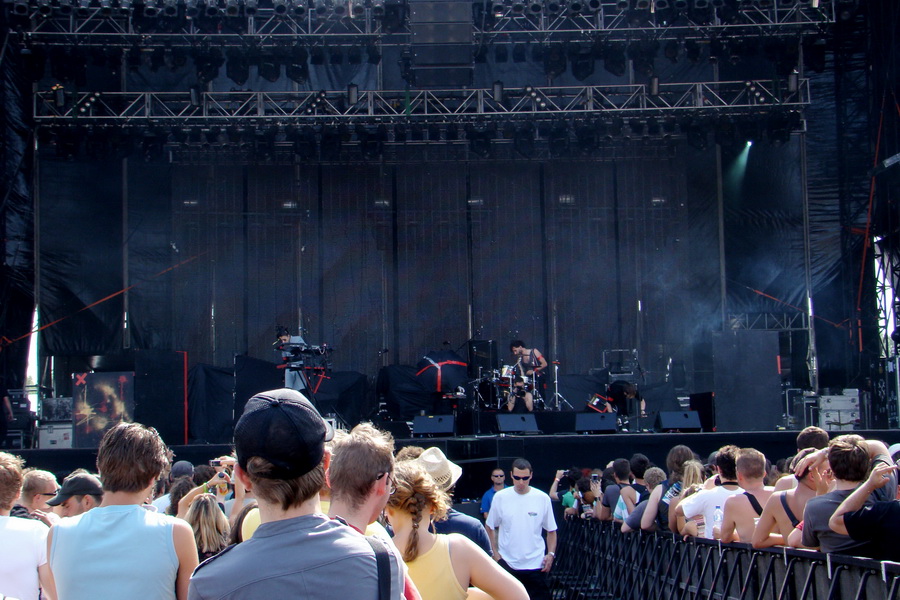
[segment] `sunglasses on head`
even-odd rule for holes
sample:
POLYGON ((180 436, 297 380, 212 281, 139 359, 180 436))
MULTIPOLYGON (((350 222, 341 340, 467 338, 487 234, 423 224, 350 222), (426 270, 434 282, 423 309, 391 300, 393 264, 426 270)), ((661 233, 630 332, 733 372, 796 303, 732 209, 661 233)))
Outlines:
POLYGON ((531 479, 531 475, 527 476, 520 476, 512 475, 513 480, 524 481, 531 479))

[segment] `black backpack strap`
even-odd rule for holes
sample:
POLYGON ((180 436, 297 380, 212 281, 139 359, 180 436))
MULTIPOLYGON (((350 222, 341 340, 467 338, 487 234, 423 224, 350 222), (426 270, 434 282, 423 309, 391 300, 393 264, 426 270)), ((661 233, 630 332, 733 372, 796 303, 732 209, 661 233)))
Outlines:
POLYGON ((756 497, 752 494, 748 492, 744 492, 744 494, 747 498, 753 508, 758 516, 762 514, 764 508, 760 504, 756 497))
POLYGON ((374 536, 364 536, 372 548, 375 554, 378 580, 378 593, 379 600, 390 600, 391 596, 391 574, 390 557, 389 552, 385 546, 383 541, 374 536))

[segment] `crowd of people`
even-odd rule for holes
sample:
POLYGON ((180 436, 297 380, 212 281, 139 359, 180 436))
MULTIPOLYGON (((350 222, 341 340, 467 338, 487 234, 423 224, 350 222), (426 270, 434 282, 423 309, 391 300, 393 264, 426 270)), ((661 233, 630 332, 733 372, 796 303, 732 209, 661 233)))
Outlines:
POLYGON ((26 467, 20 457, 0 451, 0 596, 23 600, 133 597, 202 600, 344 593, 360 599, 451 600, 458 598, 516 600, 552 598, 547 574, 553 569, 557 544, 556 501, 566 519, 596 519, 614 522, 623 532, 664 531, 730 542, 747 542, 758 548, 781 545, 888 560, 900 554, 892 542, 900 508, 895 460, 900 448, 851 434, 834 437, 813 426, 797 435, 797 455, 772 463, 757 449, 724 446, 704 461, 685 445, 672 447, 663 466, 656 466, 643 454, 614 459, 603 469, 575 468, 557 471, 547 493, 535 487, 533 466, 523 457, 510 462, 508 475, 501 464, 491 472, 491 483, 474 517, 453 509, 452 496, 463 469, 434 447, 407 446, 396 452, 391 435, 365 422, 348 431, 334 430, 299 391, 284 389, 254 395, 235 427, 234 453, 197 466, 175 458, 155 430, 136 423, 120 423, 107 432, 98 448, 96 474, 79 468, 60 483, 51 472, 26 467))
POLYGON ((892 519, 900 510, 896 460, 900 459, 900 443, 889 448, 882 442, 847 433, 830 439, 828 432, 816 427, 807 427, 797 437, 797 454, 772 463, 760 450, 725 445, 703 462, 691 449, 681 444, 670 449, 666 461, 666 473, 651 464, 643 454, 612 460, 604 470, 576 469, 558 471, 550 489, 551 496, 561 501, 567 518, 592 518, 617 522, 624 533, 642 531, 670 531, 680 535, 752 544, 756 548, 788 546, 895 562, 900 554, 892 540, 900 522, 892 519))

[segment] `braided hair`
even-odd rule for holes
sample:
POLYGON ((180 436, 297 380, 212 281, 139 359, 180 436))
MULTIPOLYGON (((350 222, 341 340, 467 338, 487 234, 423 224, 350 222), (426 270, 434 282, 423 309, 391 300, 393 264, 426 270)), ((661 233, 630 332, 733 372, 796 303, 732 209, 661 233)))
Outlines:
POLYGON ((406 563, 415 560, 419 554, 418 547, 418 533, 423 517, 430 507, 432 519, 439 520, 444 518, 450 506, 449 496, 439 488, 430 475, 419 465, 412 461, 404 461, 396 464, 393 479, 397 489, 391 496, 387 504, 393 510, 409 514, 412 519, 412 529, 407 546, 403 551, 403 558, 406 563))

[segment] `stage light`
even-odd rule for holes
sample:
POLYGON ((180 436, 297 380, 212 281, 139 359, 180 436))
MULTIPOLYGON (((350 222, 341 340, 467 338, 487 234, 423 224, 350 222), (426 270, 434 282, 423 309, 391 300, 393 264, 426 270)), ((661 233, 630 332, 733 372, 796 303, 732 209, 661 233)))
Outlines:
POLYGON ((593 45, 577 45, 573 44, 569 47, 572 76, 579 81, 583 81, 592 75, 595 70, 595 58, 593 50, 593 45))
POLYGON ((512 59, 514 63, 522 63, 526 62, 527 58, 527 54, 526 45, 523 43, 517 43, 513 45, 512 54, 512 59))
POLYGON ((535 144, 534 129, 533 125, 529 123, 516 128, 513 139, 513 144, 515 151, 525 158, 532 158, 535 154, 535 144))
POLYGON ((341 19, 346 15, 347 11, 347 7, 344 0, 340 0, 334 4, 333 9, 333 14, 336 18, 341 19))
POLYGON ((273 10, 276 15, 285 15, 288 9, 287 4, 287 0, 273 0, 273 10))
POLYGON ((52 13, 52 9, 51 5, 50 0, 38 0, 38 11, 40 15, 44 16, 48 16, 52 13))
POLYGON ((294 16, 301 18, 305 17, 307 13, 308 9, 308 5, 307 0, 293 0, 293 12, 294 16))
POLYGON ((190 18, 194 18, 198 17, 201 11, 198 0, 186 0, 186 4, 185 13, 186 17, 190 18))
POLYGON ((240 12, 240 8, 238 0, 226 0, 225 9, 225 14, 230 17, 234 17, 238 16, 240 12))
POLYGON ((624 46, 619 43, 608 43, 603 48, 604 69, 616 77, 621 77, 625 75, 627 68, 624 46))
MULTIPOLYGON (((178 10, 176 0, 164 0, 163 14, 166 16, 171 17, 177 16, 178 10)), ((101 4, 105 0, 101 0, 101 4)))
POLYGON ((674 64, 678 62, 679 45, 676 40, 669 40, 664 47, 664 55, 668 60, 674 64))
POLYGON ((530 14, 534 15, 538 15, 542 12, 543 8, 543 4, 542 0, 531 0, 528 4, 527 10, 530 14))
POLYGON ((72 13, 73 7, 77 4, 77 0, 73 4, 73 0, 60 0, 58 11, 63 15, 68 15, 72 13))
POLYGON ((357 84, 352 83, 347 86, 347 100, 349 106, 353 106, 357 104, 359 100, 359 89, 357 84))
POLYGON ((385 14, 385 0, 372 0, 372 16, 375 18, 382 18, 385 14))
POLYGON ((365 5, 364 0, 350 0, 350 14, 351 18, 362 18, 365 14, 365 5))
POLYGON ((547 76, 551 78, 557 77, 566 71, 567 63, 566 55, 564 50, 564 46, 560 43, 550 44, 545 53, 544 69, 547 76))
POLYGON ((149 18, 153 18, 157 17, 159 12, 159 8, 157 0, 150 0, 144 3, 143 15, 149 18))
POLYGON ((315 13, 320 17, 325 17, 331 11, 332 1, 330 0, 315 0, 315 13))
POLYGON ((249 61, 243 52, 239 50, 231 50, 228 54, 228 58, 226 68, 226 76, 237 85, 242 87, 246 83, 249 78, 249 61))
POLYGON ((551 130, 548 137, 548 148, 551 156, 556 157, 566 156, 569 152, 570 144, 568 126, 564 123, 557 123, 551 130))
POLYGON ((291 52, 291 55, 285 67, 285 71, 288 78, 298 84, 302 84, 306 83, 309 77, 308 58, 308 52, 303 46, 295 45, 291 52))
POLYGON ((219 4, 220 0, 206 0, 205 16, 212 18, 218 16, 220 13, 220 9, 219 4))
POLYGON ((374 45, 367 46, 367 61, 369 64, 376 65, 381 61, 381 54, 378 48, 374 45))
POLYGON ((13 6, 13 14, 20 16, 26 16, 28 13, 28 3, 21 0, 16 0, 13 6))
POLYGON ((565 10, 566 5, 564 0, 547 0, 545 8, 546 12, 551 15, 557 15, 561 13, 565 10))
POLYGON ((259 59, 258 72, 260 77, 270 82, 275 82, 280 78, 281 66, 277 58, 274 54, 267 53, 261 55, 259 59))
POLYGON ((498 80, 493 83, 492 91, 492 95, 494 100, 499 103, 503 103, 504 87, 503 82, 498 80))

